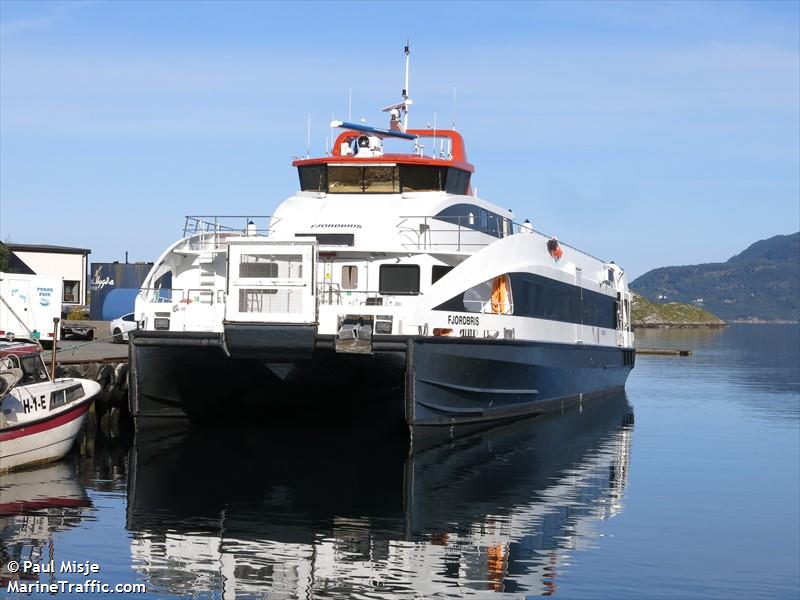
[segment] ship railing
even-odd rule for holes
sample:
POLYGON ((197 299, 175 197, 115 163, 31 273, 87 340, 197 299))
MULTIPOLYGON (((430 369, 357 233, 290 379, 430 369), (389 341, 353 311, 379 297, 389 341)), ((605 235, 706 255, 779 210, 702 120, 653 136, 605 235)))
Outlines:
MULTIPOLYGON (((419 215, 421 216, 401 216, 401 220, 396 227, 404 240, 403 247, 409 250, 426 251, 440 250, 462 252, 473 252, 492 243, 498 239, 521 233, 535 234, 547 240, 555 237, 534 229, 530 223, 519 223, 508 219, 497 217, 487 219, 480 215, 456 216, 440 216, 436 217, 419 215)), ((559 240, 559 244, 583 255, 603 263, 607 261, 559 240)))
POLYGON ((493 302, 491 299, 487 300, 478 299, 474 300, 466 299, 462 300, 466 311, 481 314, 498 314, 509 315, 513 314, 514 307, 513 302, 493 302))
POLYGON ((184 296, 184 290, 177 288, 151 287, 144 287, 139 289, 138 296, 145 302, 151 304, 169 304, 181 300, 184 296))
POLYGON ((427 251, 443 250, 461 252, 468 252, 475 251, 490 244, 496 239, 510 234, 510 230, 506 229, 508 220, 496 220, 492 223, 484 222, 474 216, 433 217, 427 216, 401 216, 401 221, 395 226, 403 239, 403 247, 410 250, 427 251))
POLYGON ((207 304, 214 304, 225 303, 225 291, 221 289, 217 290, 205 288, 190 288, 186 289, 180 288, 150 287, 140 288, 138 294, 146 303, 153 304, 173 304, 182 302, 188 304, 196 303, 207 304))
POLYGON ((381 306, 383 303, 383 297, 378 290, 348 289, 343 289, 339 283, 329 282, 317 282, 317 291, 320 304, 325 305, 340 305, 345 304, 345 297, 349 300, 353 300, 355 304, 370 306, 381 306))
POLYGON ((278 222, 268 215, 192 215, 185 217, 185 223, 183 233, 184 238, 191 237, 189 248, 202 251, 206 250, 210 251, 219 248, 222 238, 239 235, 244 236, 253 236, 268 237, 272 232, 271 226, 278 222))

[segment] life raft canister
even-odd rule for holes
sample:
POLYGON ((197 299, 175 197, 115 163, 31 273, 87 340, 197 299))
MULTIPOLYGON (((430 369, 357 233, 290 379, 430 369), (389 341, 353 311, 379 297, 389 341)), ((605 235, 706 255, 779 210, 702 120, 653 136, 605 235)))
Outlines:
POLYGON ((547 243, 547 248, 550 255, 557 261, 563 256, 563 250, 560 245, 556 237, 552 237, 547 243))

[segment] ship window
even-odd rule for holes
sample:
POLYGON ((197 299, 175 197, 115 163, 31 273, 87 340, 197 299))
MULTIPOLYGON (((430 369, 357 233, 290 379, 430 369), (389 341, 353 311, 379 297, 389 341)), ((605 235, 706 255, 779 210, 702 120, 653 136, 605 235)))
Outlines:
POLYGON ((314 237, 320 245, 331 246, 354 246, 354 234, 338 233, 297 233, 295 237, 314 237))
POLYGON ((461 169, 449 168, 447 172, 445 189, 448 193, 453 194, 465 195, 467 193, 469 182, 469 173, 461 169))
POLYGON ((394 166, 374 166, 364 167, 363 180, 363 191, 367 193, 400 193, 400 188, 398 168, 395 164, 394 166))
POLYGON ((445 189, 445 181, 447 172, 447 168, 427 165, 401 165, 400 170, 401 183, 403 191, 440 191, 445 189))
POLYGON ((583 293, 583 300, 582 304, 583 312, 583 323, 590 325, 612 329, 615 329, 617 325, 617 303, 615 299, 600 293, 585 290, 583 293))
POLYGON ((300 180, 301 191, 325 191, 326 187, 325 177, 326 171, 324 164, 314 166, 298 167, 298 172, 300 180))
POLYGON ((358 285, 358 269, 356 266, 346 265, 342 267, 341 288, 348 290, 357 289, 358 285))
POLYGON ((419 293, 420 283, 420 269, 418 265, 404 265, 396 264, 394 265, 381 265, 379 275, 379 290, 381 294, 412 295, 419 293))
POLYGON ((65 404, 66 402, 65 390, 58 390, 51 393, 50 404, 50 410, 56 408, 65 404))
POLYGON ((362 167, 338 166, 328 166, 328 189, 329 193, 358 193, 362 192, 362 167))
POLYGON ((51 392, 50 403, 50 408, 51 410, 55 408, 74 401, 83 397, 84 394, 82 385, 78 384, 79 385, 74 385, 67 388, 51 392))
POLYGON ((502 233, 503 221, 502 217, 491 212, 487 212, 487 224, 485 232, 495 237, 502 237, 502 233))
POLYGON ((491 299, 493 287, 493 280, 488 280, 472 287, 464 292, 463 297, 463 310, 470 312, 491 312, 491 299))
MULTIPOLYGON (((617 299, 606 295, 571 284, 529 273, 512 273, 510 277, 514 300, 513 311, 515 315, 568 323, 613 329, 617 328, 617 299)), ((473 287, 436 307, 435 310, 463 312, 482 312, 491 300, 491 281, 473 287)))
POLYGON ((444 265, 433 265, 432 272, 431 283, 434 284, 445 275, 455 267, 444 265))
POLYGON ((278 264, 270 260, 271 257, 255 255, 242 255, 239 267, 239 276, 243 278, 274 278, 278 277, 278 264))
POLYGON ((460 203, 445 208, 438 213, 434 218, 466 228, 482 232, 495 237, 504 237, 504 223, 505 219, 501 216, 475 205, 460 203))

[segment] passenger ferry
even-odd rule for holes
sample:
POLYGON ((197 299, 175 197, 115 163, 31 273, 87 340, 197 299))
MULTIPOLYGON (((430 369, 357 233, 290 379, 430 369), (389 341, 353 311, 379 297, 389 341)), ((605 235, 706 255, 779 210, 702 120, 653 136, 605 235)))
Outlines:
POLYGON ((516 417, 552 410, 622 389, 634 364, 631 300, 624 271, 612 261, 604 261, 514 221, 512 212, 477 196, 471 182, 475 169, 468 161, 463 137, 454 130, 408 128, 408 53, 406 48, 406 82, 401 102, 383 108, 390 118, 387 130, 335 120, 331 125, 342 130, 326 156, 295 159, 300 190, 282 203, 271 217, 187 217, 183 236, 159 256, 136 298, 135 316, 141 327, 130 335, 131 411, 140 424, 145 417, 182 416, 199 419, 236 413, 247 402, 269 412, 271 405, 307 403, 321 405, 332 402, 331 390, 344 391, 337 403, 369 399, 369 391, 386 385, 402 386, 404 401, 385 409, 400 408, 413 432, 516 417), (247 392, 257 387, 268 390, 254 400, 247 392), (406 143, 402 152, 390 147, 406 143))

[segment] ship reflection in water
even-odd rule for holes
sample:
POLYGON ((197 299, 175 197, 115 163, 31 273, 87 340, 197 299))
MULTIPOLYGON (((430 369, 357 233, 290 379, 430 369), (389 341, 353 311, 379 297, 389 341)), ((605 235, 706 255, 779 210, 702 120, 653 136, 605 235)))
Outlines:
POLYGON ((305 432, 252 430, 227 433, 218 430, 150 431, 138 434, 130 456, 127 521, 134 567, 145 576, 150 592, 175 594, 214 593, 226 598, 268 595, 274 598, 466 595, 490 591, 535 594, 553 594, 570 554, 598 542, 597 524, 622 511, 633 419, 627 399, 621 394, 554 417, 516 422, 410 451, 403 435, 397 441, 354 431, 305 432))
POLYGON ((33 470, 7 473, 0 478, 0 590, 5 590, 10 581, 17 580, 19 584, 52 583, 52 575, 9 570, 9 563, 24 564, 26 560, 34 564, 43 564, 55 559, 54 534, 79 526, 86 511, 91 509, 91 501, 77 474, 75 466, 70 463, 58 463, 33 470))

